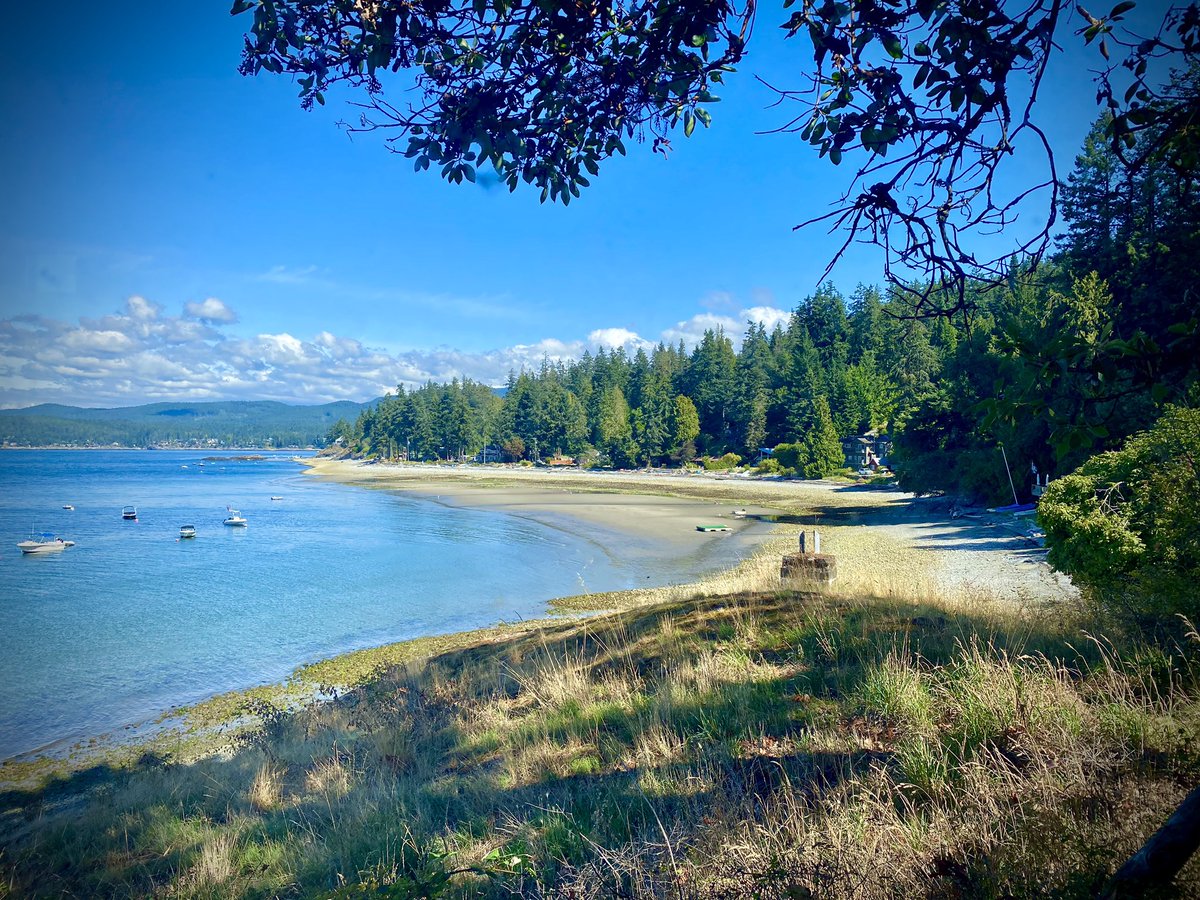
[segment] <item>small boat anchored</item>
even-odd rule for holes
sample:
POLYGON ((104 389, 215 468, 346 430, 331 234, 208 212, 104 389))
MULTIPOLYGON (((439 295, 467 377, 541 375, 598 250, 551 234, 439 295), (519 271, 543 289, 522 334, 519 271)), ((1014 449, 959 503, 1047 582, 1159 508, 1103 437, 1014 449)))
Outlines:
POLYGON ((122 508, 122 519, 127 520, 136 520, 138 516, 136 507, 131 505, 127 505, 122 508))
POLYGON ((62 506, 62 509, 70 511, 73 511, 75 507, 72 505, 68 504, 62 506))
POLYGON ((18 548, 25 554, 36 554, 58 552, 75 545, 75 541, 68 541, 57 537, 51 533, 41 533, 39 534, 31 534, 30 538, 17 544, 18 548))
POLYGON ((241 515, 239 511, 230 507, 227 507, 228 516, 223 521, 223 525, 230 526, 245 527, 248 521, 241 515))
POLYGON ((180 539, 188 539, 196 537, 196 530, 195 526, 190 524, 181 526, 179 536, 180 539))

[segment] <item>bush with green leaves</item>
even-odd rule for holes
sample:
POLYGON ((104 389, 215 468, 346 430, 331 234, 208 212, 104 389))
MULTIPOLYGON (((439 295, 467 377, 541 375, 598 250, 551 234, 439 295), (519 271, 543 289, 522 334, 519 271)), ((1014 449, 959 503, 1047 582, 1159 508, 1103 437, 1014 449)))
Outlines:
POLYGON ((741 464, 742 458, 738 455, 732 452, 728 452, 720 457, 705 457, 702 461, 705 469, 709 471, 725 471, 733 469, 741 464))
POLYGON ((775 457, 764 457, 755 468, 756 473, 762 475, 779 475, 788 476, 794 474, 793 469, 784 468, 775 457))
POLYGON ((776 445, 771 458, 781 467, 788 469, 795 469, 800 463, 802 448, 800 444, 796 443, 783 443, 776 445))
POLYGON ((1071 474, 1052 482, 1040 502, 1038 518, 1046 533, 1050 564, 1071 576, 1085 594, 1104 609, 1147 625, 1181 614, 1195 621, 1200 611, 1200 596, 1195 588, 1200 578, 1200 410, 1171 407, 1151 429, 1128 439, 1121 450, 1096 455, 1071 474))

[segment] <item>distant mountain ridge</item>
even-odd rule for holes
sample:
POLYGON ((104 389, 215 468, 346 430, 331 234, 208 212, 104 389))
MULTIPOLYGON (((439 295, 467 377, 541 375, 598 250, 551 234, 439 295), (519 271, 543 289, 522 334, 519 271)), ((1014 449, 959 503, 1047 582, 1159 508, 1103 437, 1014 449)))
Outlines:
POLYGON ((341 418, 353 422, 363 410, 373 407, 379 400, 362 403, 343 401, 311 406, 292 405, 274 401, 161 402, 128 407, 89 408, 47 403, 21 409, 0 410, 0 444, 11 446, 109 446, 132 447, 171 446, 202 447, 254 447, 323 446, 329 429, 341 418))

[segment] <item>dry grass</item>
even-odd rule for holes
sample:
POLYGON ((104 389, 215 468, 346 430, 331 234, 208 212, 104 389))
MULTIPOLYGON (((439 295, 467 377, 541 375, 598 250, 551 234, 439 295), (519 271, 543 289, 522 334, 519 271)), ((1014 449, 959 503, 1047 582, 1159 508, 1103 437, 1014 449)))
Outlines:
POLYGON ((232 859, 236 841, 236 835, 217 833, 202 844, 196 863, 189 873, 195 884, 200 887, 214 887, 222 885, 234 875, 234 868, 232 859))
POLYGON ((257 770, 248 790, 248 799, 252 808, 260 812, 268 812, 280 808, 283 804, 283 773, 273 762, 263 762, 257 770))
MULTIPOLYGON (((391 896, 734 897, 974 897, 1091 896, 1122 858, 1156 829, 1198 774, 1197 639, 1156 646, 1090 637, 1075 617, 1014 610, 1008 605, 890 596, 869 600, 775 591, 700 597, 555 625, 393 666, 339 699, 285 716, 223 755, 188 765, 150 765, 5 797, 0 881, 10 895, 355 896, 389 890, 391 896)), ((1182 896, 1200 893, 1195 863, 1183 878, 1182 896)))
POLYGON ((344 760, 337 755, 316 762, 305 774, 305 789, 307 793, 318 795, 328 800, 341 798, 350 791, 353 780, 352 773, 344 760))

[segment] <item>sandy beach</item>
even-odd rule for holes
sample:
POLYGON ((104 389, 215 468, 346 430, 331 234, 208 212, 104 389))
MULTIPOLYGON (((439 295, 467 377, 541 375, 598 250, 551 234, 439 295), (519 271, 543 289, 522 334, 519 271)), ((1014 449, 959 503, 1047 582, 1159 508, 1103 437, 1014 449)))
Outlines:
MULTIPOLYGON (((764 590, 778 585, 778 556, 791 551, 800 529, 821 529, 824 551, 838 557, 837 592, 882 596, 934 594, 963 601, 1041 605, 1075 598, 1073 585, 1045 563, 1045 552, 1027 537, 1028 522, 997 515, 952 519, 943 504, 921 500, 896 489, 826 481, 785 481, 703 473, 651 472, 601 472, 566 469, 388 464, 316 458, 306 461, 313 476, 374 488, 403 491, 450 505, 495 509, 578 530, 611 542, 621 533, 656 544, 661 555, 686 554, 717 540, 730 541, 729 572, 696 585, 678 586, 709 594, 724 590, 764 590), (696 531, 697 523, 729 525, 729 535, 707 535, 696 531)), ((680 594, 678 589, 665 597, 661 591, 628 598, 627 602, 651 602, 680 594)))
MULTIPOLYGON (((596 612, 778 589, 781 556, 795 551, 799 531, 820 528, 824 551, 837 557, 838 579, 829 591, 834 597, 908 602, 935 601, 945 608, 971 609, 998 604, 1015 613, 1073 601, 1078 594, 1068 580, 1046 565, 1045 552, 1027 537, 1029 522, 996 515, 950 519, 948 502, 919 499, 893 488, 829 481, 791 481, 669 472, 597 472, 499 467, 382 464, 312 457, 304 460, 308 475, 360 488, 400 492, 448 506, 489 510, 527 518, 593 542, 599 550, 645 568, 679 572, 674 583, 602 593, 583 583, 579 594, 552 601, 549 613, 596 612), (726 525, 731 531, 710 535, 696 530, 698 524, 726 525)), ((288 682, 222 694, 173 712, 161 736, 155 723, 146 739, 134 732, 90 742, 73 761, 45 757, 17 767, 6 761, 1 781, 10 784, 57 765, 71 766, 111 751, 119 759, 134 747, 168 745, 180 754, 179 736, 186 732, 196 745, 184 755, 210 753, 210 736, 238 717, 248 698, 261 696, 289 707, 304 703, 318 684, 354 686, 378 669, 461 646, 486 644, 553 624, 547 619, 502 623, 475 632, 440 635, 348 653, 299 667, 288 682)))

